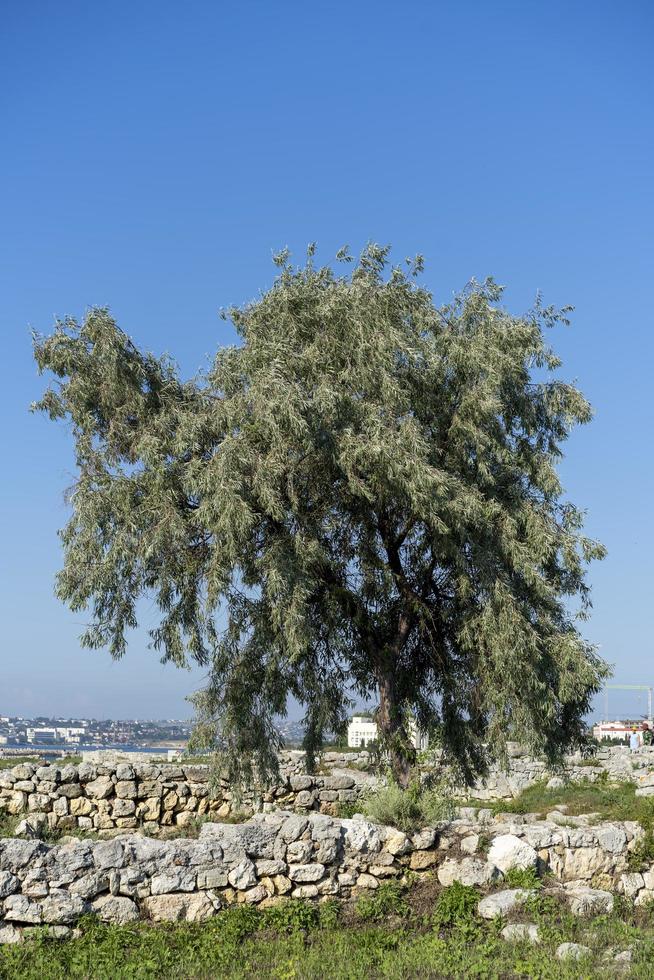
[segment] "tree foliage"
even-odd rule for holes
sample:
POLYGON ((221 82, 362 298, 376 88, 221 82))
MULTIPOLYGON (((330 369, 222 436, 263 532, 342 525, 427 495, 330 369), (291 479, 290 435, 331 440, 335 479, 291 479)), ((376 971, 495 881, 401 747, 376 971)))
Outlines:
POLYGON ((276 258, 280 271, 272 287, 253 303, 228 311, 242 342, 219 350, 205 375, 184 383, 171 360, 138 350, 105 309, 91 309, 82 322, 60 321, 51 336, 35 338, 35 360, 56 379, 37 407, 72 423, 79 474, 70 496, 72 515, 62 534, 65 562, 57 581, 57 594, 74 610, 90 608, 93 616, 82 643, 122 656, 141 596, 153 597, 159 615, 150 638, 165 660, 206 664, 209 683, 196 699, 206 736, 218 736, 235 772, 249 779, 253 762, 264 775, 273 772, 278 738, 274 722, 292 696, 306 708, 306 748, 313 753, 325 732, 342 724, 352 694, 378 700, 377 720, 398 781, 406 785, 411 754, 409 722, 440 731, 443 746, 470 779, 514 737, 554 759, 581 736, 583 716, 607 671, 575 624, 590 606, 584 566, 603 549, 582 534, 582 513, 564 498, 556 469, 562 444, 576 424, 589 422, 592 410, 577 388, 555 377, 560 364, 543 333, 567 313, 537 304, 526 316, 513 316, 502 307, 500 286, 474 283, 442 309, 419 283, 420 257, 403 268, 389 266, 388 249, 370 244, 347 273, 314 266, 311 247, 305 266, 293 267, 286 252, 276 258))

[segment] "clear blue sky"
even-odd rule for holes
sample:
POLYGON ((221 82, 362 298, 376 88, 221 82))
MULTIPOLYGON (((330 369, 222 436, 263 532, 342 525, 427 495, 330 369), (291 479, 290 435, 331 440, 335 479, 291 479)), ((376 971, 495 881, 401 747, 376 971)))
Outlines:
POLYGON ((257 2, 19 3, 6 0, 0 42, 2 149, 0 153, 0 319, 3 343, 2 618, 0 712, 127 717, 189 715, 184 699, 200 678, 160 664, 139 633, 122 663, 78 648, 79 619, 53 599, 53 578, 61 559, 56 531, 66 520, 62 494, 74 474, 67 430, 27 411, 42 388, 31 359, 29 329, 49 330, 56 315, 82 315, 87 305, 106 304, 139 345, 174 354, 185 373, 194 373, 232 332, 217 316, 217 308, 253 297, 272 280, 271 251, 288 244, 298 254, 314 238, 327 258, 344 242, 357 249, 368 239, 393 243, 399 257, 421 251, 427 259, 426 282, 442 302, 470 278, 491 275, 508 286, 507 303, 515 312, 526 308, 539 288, 550 303, 576 305, 573 327, 552 337, 564 360, 564 376, 577 380, 597 409, 596 421, 572 439, 562 471, 571 498, 588 509, 588 529, 607 544, 610 557, 592 570, 595 612, 585 631, 615 666, 617 682, 654 682, 652 624, 652 455, 653 94, 654 7, 648 0, 619 2, 341 2, 257 2))

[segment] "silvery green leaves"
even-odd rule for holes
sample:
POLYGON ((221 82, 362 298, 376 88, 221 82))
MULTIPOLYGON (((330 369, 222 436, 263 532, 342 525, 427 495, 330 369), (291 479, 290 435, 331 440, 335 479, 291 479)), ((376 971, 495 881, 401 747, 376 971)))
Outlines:
POLYGON ((511 316, 500 304, 501 286, 473 283, 447 307, 439 308, 415 279, 423 260, 388 269, 389 249, 371 244, 345 274, 312 264, 294 268, 287 249, 277 257, 279 278, 257 301, 230 311, 241 345, 219 350, 207 375, 184 383, 171 361, 140 352, 104 310, 92 310, 81 325, 67 320, 35 344, 36 362, 56 379, 39 408, 72 421, 79 469, 69 524, 62 534, 65 560, 57 592, 74 610, 90 607, 93 619, 83 641, 122 656, 140 596, 153 596, 160 616, 150 636, 163 657, 184 665, 189 657, 209 666, 209 684, 198 700, 203 742, 215 740, 232 768, 247 778, 274 770, 277 741, 273 721, 293 696, 306 708, 307 748, 316 750, 325 732, 339 727, 353 695, 379 699, 378 724, 398 781, 406 784, 412 753, 408 722, 441 732, 442 744, 470 779, 511 739, 522 739, 554 759, 581 734, 581 719, 607 670, 579 634, 571 609, 589 607, 584 565, 603 549, 583 536, 581 511, 564 501, 555 465, 571 428, 590 419, 590 408, 578 389, 552 376, 559 362, 544 340, 543 329, 557 321, 556 311, 539 303, 524 317, 511 316))

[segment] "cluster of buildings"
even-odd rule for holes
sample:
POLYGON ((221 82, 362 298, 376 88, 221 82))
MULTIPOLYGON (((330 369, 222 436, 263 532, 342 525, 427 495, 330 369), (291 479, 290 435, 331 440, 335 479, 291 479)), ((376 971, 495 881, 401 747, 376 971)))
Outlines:
POLYGON ((30 719, 20 717, 0 716, 0 749, 26 746, 74 748, 82 746, 96 747, 129 745, 146 746, 155 743, 177 743, 188 740, 191 729, 191 723, 177 720, 149 721, 48 718, 41 717, 30 719))

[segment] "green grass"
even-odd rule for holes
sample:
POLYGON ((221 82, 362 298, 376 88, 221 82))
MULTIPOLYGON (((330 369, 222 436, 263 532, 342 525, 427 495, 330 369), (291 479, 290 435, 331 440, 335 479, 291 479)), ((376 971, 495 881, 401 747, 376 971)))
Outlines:
POLYGON ((12 769, 16 766, 23 764, 30 763, 32 764, 41 763, 41 758, 34 756, 12 756, 14 757, 0 758, 0 770, 12 769))
POLYGON ((593 782, 583 780, 571 782, 561 789, 547 789, 545 781, 532 784, 514 799, 494 802, 467 801, 467 805, 473 805, 490 808, 495 813, 536 813, 542 816, 563 803, 567 806, 565 817, 597 812, 600 820, 636 820, 649 827, 654 821, 654 798, 635 796, 636 784, 621 782, 614 784, 603 778, 593 782))
POLYGON ((645 910, 636 911, 624 903, 616 903, 616 913, 591 920, 576 919, 556 901, 540 893, 521 914, 539 925, 542 944, 506 943, 499 935, 502 923, 482 921, 476 917, 477 892, 464 886, 452 886, 426 902, 413 901, 414 894, 386 891, 374 916, 360 916, 360 902, 353 911, 333 900, 320 904, 291 901, 265 911, 243 905, 224 911, 206 923, 190 924, 103 926, 91 918, 81 922, 81 938, 51 942, 44 935, 17 946, 0 946, 0 979, 5 980, 183 980, 245 980, 254 977, 269 977, 273 980, 370 980, 377 978, 444 978, 498 980, 515 976, 545 980, 577 980, 581 978, 612 979, 618 974, 614 963, 603 955, 633 948, 631 978, 650 978, 654 951, 654 918, 645 910), (555 948, 563 941, 583 942, 593 951, 584 963, 565 963, 555 960, 555 948))

